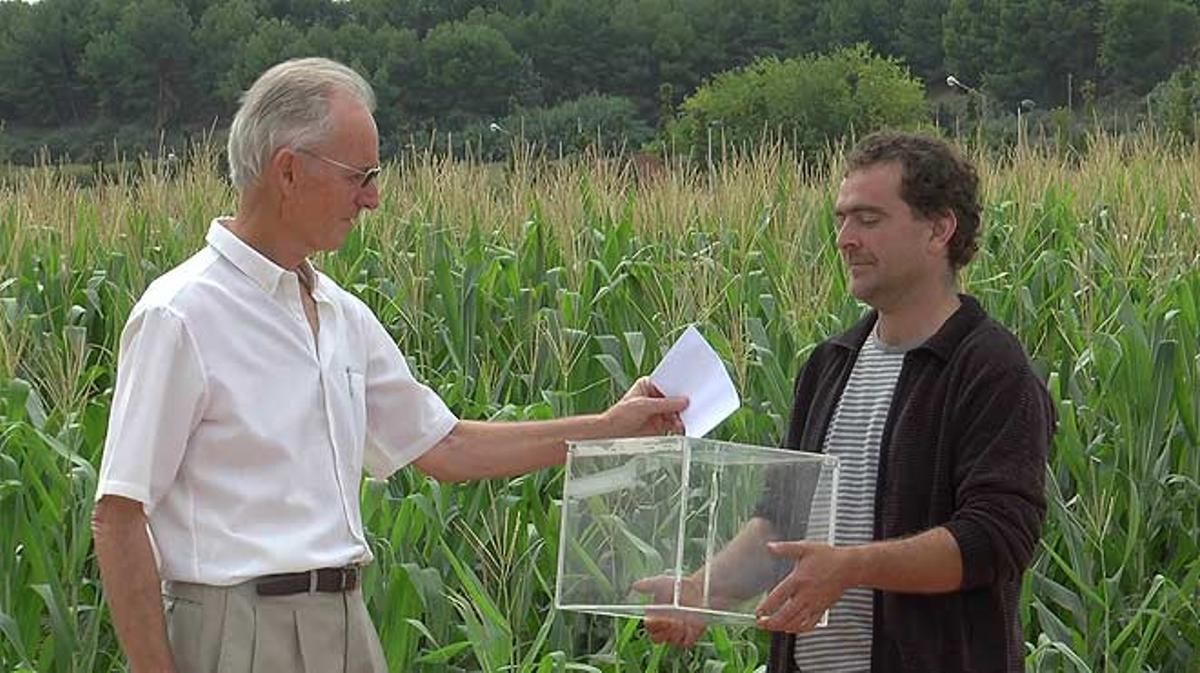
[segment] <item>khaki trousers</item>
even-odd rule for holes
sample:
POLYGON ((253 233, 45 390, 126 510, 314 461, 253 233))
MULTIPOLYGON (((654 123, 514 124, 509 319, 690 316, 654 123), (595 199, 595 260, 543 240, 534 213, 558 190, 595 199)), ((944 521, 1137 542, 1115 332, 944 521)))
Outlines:
POLYGON ((306 593, 287 596, 257 596, 253 581, 227 588, 179 582, 165 582, 163 586, 164 604, 169 640, 179 673, 387 673, 387 668, 380 643, 363 601, 360 587, 343 593, 306 593))

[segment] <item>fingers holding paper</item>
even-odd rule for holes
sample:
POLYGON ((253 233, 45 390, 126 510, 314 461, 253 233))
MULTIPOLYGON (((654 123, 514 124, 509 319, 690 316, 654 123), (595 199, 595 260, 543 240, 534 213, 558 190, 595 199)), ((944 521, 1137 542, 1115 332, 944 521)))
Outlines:
POLYGON ((665 355, 650 377, 657 389, 668 395, 687 395, 692 403, 681 414, 683 433, 690 437, 702 437, 740 407, 740 397, 720 357, 701 335, 695 326, 689 326, 681 335, 665 355))
POLYGON ((609 436, 618 437, 652 436, 669 433, 682 434, 684 427, 679 414, 688 407, 689 402, 688 398, 681 396, 666 397, 648 378, 644 377, 637 380, 621 399, 603 414, 609 436))

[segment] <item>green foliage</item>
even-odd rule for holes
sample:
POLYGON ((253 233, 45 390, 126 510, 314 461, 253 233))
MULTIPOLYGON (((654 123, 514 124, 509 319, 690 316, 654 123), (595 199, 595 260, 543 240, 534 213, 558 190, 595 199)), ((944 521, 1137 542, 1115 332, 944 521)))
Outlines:
POLYGON ((355 38, 349 28, 353 24, 347 24, 338 29, 337 37, 340 48, 347 52, 346 61, 352 63, 369 80, 376 92, 378 103, 376 118, 381 129, 404 130, 411 124, 411 108, 415 107, 411 93, 421 74, 421 48, 414 31, 386 25, 379 26, 369 37, 355 38), (362 49, 366 44, 372 48, 368 51, 362 49))
POLYGON ((946 69, 966 82, 979 82, 994 60, 992 27, 994 23, 998 0, 951 0, 943 20, 943 43, 946 69))
MULTIPOLYGON (((23 3, 11 2, 13 3, 0 3, 0 73, 14 73, 17 69, 18 61, 21 57, 21 46, 18 40, 20 29, 28 20, 29 5, 23 3)), ((19 87, 20 82, 14 78, 0 78, 0 119, 10 119, 17 111, 18 106, 17 101, 21 94, 19 87)))
POLYGON ((271 66, 286 59, 307 56, 311 52, 305 34, 301 29, 285 19, 261 17, 253 25, 253 31, 240 46, 237 59, 226 74, 224 83, 225 91, 239 95, 248 88, 258 76, 271 66))
POLYGON ((500 116, 506 111, 510 99, 516 95, 526 74, 526 65, 504 35, 495 29, 484 25, 460 22, 437 25, 422 41, 421 48, 424 66, 423 108, 430 119, 451 110, 466 118, 500 116))
POLYGON ((1066 103, 1068 76, 1077 82, 1097 75, 1099 31, 1095 18, 1100 11, 1099 0, 951 0, 945 19, 944 42, 947 72, 954 74, 963 81, 975 84, 994 100, 994 104, 1006 109, 1027 98, 1035 100, 1044 108, 1066 103))
POLYGON ((903 55, 906 61, 917 75, 925 78, 940 79, 940 75, 944 74, 944 46, 941 37, 943 33, 943 18, 948 10, 949 0, 911 0, 900 5, 897 29, 895 35, 896 53, 903 55))
MULTIPOLYGON (((662 129, 682 100, 717 75, 769 58, 784 60, 807 54, 828 54, 849 44, 866 43, 875 53, 907 63, 936 98, 948 73, 991 96, 984 125, 997 127, 996 138, 1015 138, 1013 106, 1028 97, 1042 109, 1074 105, 1067 92, 1091 81, 1095 100, 1115 117, 1146 109, 1139 97, 1194 56, 1200 37, 1197 0, 531 0, 146 0, 45 0, 0 2, 0 118, 10 125, 0 154, 26 156, 22 148, 52 127, 72 126, 71 134, 137 123, 159 130, 196 132, 228 125, 242 91, 267 67, 290 56, 327 55, 355 66, 377 87, 385 155, 420 139, 474 132, 476 125, 534 108, 550 108, 591 94, 629 98, 643 123, 662 129)), ((97 135, 76 144, 109 146, 114 137, 97 135)), ((1091 124, 1090 111, 1078 108, 1080 119, 1091 124)))
POLYGON ((1066 103, 1068 77, 1081 79, 1095 76, 1099 37, 1095 19, 1100 10, 1098 0, 1008 0, 1000 8, 993 47, 998 58, 983 79, 984 87, 1010 108, 1026 98, 1037 100, 1044 107, 1066 103))
POLYGON ((149 0, 126 5, 115 28, 98 35, 88 43, 81 68, 83 76, 89 80, 98 92, 98 105, 113 118, 152 120, 155 128, 161 129, 175 118, 183 102, 192 53, 192 25, 185 8, 171 0, 149 0))
MULTIPOLYGON (((650 370, 684 324, 695 321, 726 363, 743 398, 743 407, 717 429, 716 438, 770 446, 780 439, 791 402, 791 380, 814 343, 844 329, 863 309, 849 297, 833 240, 836 173, 827 167, 801 179, 792 156, 781 148, 766 148, 705 177, 669 165, 656 182, 632 184, 609 157, 539 160, 517 153, 506 169, 422 154, 386 168, 380 210, 368 213, 340 251, 317 261, 321 268, 372 308, 425 381, 463 418, 522 420, 601 410, 618 396, 626 382, 650 370)), ((1091 135, 1087 151, 1056 155, 1028 148, 995 161, 978 155, 987 203, 980 252, 962 280, 996 318, 1016 331, 1050 388, 1061 421, 1048 466, 1048 520, 1017 614, 1026 632, 1026 669, 1033 671, 1190 671, 1200 656, 1200 488, 1200 212, 1200 160, 1195 146, 1091 135)), ((52 168, 26 169, 0 180, 0 548, 0 669, 107 673, 124 670, 90 548, 88 522, 111 398, 118 336, 133 303, 149 282, 198 248, 211 215, 232 210, 233 196, 212 153, 200 153, 174 177, 149 161, 84 190, 52 168)), ((444 486, 404 469, 388 481, 366 481, 361 511, 376 561, 367 570, 363 590, 394 671, 643 671, 756 670, 767 653, 762 633, 716 629, 691 653, 651 645, 637 622, 554 612, 551 606, 558 549, 561 470, 546 470, 509 481, 444 486)))
POLYGON ((928 120, 922 86, 897 61, 876 55, 865 44, 839 50, 828 56, 814 56, 785 60, 767 58, 743 69, 719 75, 683 102, 681 117, 668 128, 671 145, 678 150, 696 153, 707 150, 714 133, 719 144, 728 143, 735 147, 752 146, 764 138, 779 138, 812 157, 852 133, 865 134, 884 127, 913 128, 928 120))
POLYGON ((255 25, 259 16, 251 0, 229 0, 210 5, 199 18, 195 36, 197 55, 195 73, 197 88, 208 103, 226 108, 234 106, 242 90, 235 78, 231 76, 235 65, 239 60, 248 34, 247 27, 255 25))
POLYGON ((897 37, 897 29, 900 22, 900 15, 905 5, 887 0, 843 0, 824 4, 820 19, 826 30, 830 45, 845 45, 864 43, 872 45, 876 51, 884 53, 895 53, 892 47, 897 37))
POLYGON ((628 47, 627 37, 617 32, 612 0, 553 0, 529 25, 528 53, 536 70, 545 80, 548 87, 563 99, 571 99, 594 92, 613 90, 610 78, 616 74, 613 60, 628 47))
POLYGON ((103 163, 118 163, 129 157, 181 149, 190 143, 188 134, 178 131, 158 132, 147 122, 136 122, 121 124, 107 120, 101 120, 86 124, 44 129, 21 129, 17 132, 0 134, 0 156, 7 154, 7 159, 21 166, 31 166, 46 162, 92 164, 83 167, 89 171, 103 163))
POLYGON ((87 116, 96 94, 87 88, 80 75, 81 59, 90 38, 88 20, 90 3, 86 0, 45 0, 23 11, 8 10, 6 18, 14 19, 5 40, 0 45, 0 64, 5 68, 0 74, 0 80, 8 84, 1 91, 7 94, 6 104, 12 106, 20 117, 42 124, 62 124, 80 121, 87 116))
POLYGON ((1145 93, 1157 82, 1168 75, 1176 64, 1200 45, 1200 8, 1187 0, 1104 0, 1104 17, 1101 61, 1118 83, 1138 93, 1145 93))
POLYGON ((1194 141, 1197 137, 1197 131, 1200 124, 1200 66, 1188 66, 1179 69, 1166 81, 1156 87, 1150 97, 1156 120, 1163 127, 1171 133, 1186 141, 1194 141))
POLYGON ((592 149, 608 155, 636 150, 653 137, 653 131, 638 117, 635 105, 631 99, 609 96, 589 95, 548 108, 535 108, 516 112, 495 123, 482 123, 468 129, 464 135, 468 140, 473 137, 481 139, 484 156, 493 159, 508 158, 514 150, 533 144, 553 154, 572 154, 592 149))

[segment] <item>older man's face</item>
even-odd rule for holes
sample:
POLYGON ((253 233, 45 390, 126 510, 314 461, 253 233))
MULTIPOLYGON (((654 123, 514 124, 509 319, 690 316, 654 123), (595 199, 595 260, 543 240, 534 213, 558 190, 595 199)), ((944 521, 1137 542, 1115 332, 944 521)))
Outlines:
POLYGON ((311 251, 338 249, 344 242, 356 218, 363 209, 375 209, 379 202, 378 184, 371 170, 379 165, 378 133, 372 116, 363 104, 349 96, 336 96, 331 102, 332 131, 325 141, 296 153, 295 161, 296 183, 295 198, 290 200, 285 216, 301 243, 311 251))

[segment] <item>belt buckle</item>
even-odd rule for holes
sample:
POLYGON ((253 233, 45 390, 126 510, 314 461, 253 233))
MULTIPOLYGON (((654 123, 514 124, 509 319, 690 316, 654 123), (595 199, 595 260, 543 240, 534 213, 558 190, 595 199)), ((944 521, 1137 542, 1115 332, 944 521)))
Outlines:
POLYGON ((353 570, 349 568, 344 567, 339 569, 339 577, 340 581, 339 586, 339 592, 345 592, 347 583, 347 578, 353 570))
POLYGON ((318 572, 316 569, 308 571, 309 581, 308 593, 311 595, 316 593, 318 589, 319 577, 318 572))

